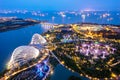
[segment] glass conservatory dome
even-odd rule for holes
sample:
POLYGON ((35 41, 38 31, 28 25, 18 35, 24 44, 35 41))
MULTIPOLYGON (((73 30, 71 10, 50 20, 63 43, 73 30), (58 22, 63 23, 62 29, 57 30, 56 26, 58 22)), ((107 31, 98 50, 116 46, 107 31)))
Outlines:
POLYGON ((21 46, 17 48, 13 51, 9 64, 8 63, 8 68, 12 68, 21 66, 26 63, 30 60, 35 58, 38 57, 39 53, 39 50, 35 48, 32 46, 21 46))

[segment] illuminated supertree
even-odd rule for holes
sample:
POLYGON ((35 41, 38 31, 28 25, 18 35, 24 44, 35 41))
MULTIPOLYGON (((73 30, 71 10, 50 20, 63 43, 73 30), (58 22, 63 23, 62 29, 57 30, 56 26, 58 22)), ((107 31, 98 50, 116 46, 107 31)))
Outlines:
POLYGON ((106 56, 110 54, 114 54, 114 52, 116 49, 111 47, 111 46, 105 44, 95 43, 83 43, 82 45, 81 43, 80 49, 80 53, 86 56, 92 55, 93 60, 94 59, 98 59, 98 56, 102 56, 100 58, 104 59, 105 57, 106 56))

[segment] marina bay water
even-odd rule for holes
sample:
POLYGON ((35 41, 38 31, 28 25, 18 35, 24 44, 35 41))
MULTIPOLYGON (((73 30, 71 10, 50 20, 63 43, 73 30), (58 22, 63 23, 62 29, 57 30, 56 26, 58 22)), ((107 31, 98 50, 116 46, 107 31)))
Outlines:
MULTIPOLYGON (((9 31, 3 32, 0 33, 0 71, 4 70, 5 67, 6 69, 6 65, 8 61, 9 60, 13 50, 17 47, 23 45, 28 45, 31 40, 31 39, 33 35, 33 34, 37 33, 41 34, 45 32, 47 30, 39 24, 38 25, 30 26, 23 28, 9 31)), ((119 12, 110 12, 110 17, 100 18, 100 14, 101 15, 105 13, 107 12, 100 12, 92 13, 94 12, 88 13, 84 13, 88 16, 83 20, 84 19, 80 16, 85 14, 80 13, 82 14, 76 14, 76 16, 72 14, 66 14, 66 16, 62 17, 61 16, 54 13, 49 12, 51 13, 46 12, 46 13, 43 14, 47 16, 43 16, 31 15, 31 13, 21 14, 23 13, 12 13, 6 14, 0 13, 0 17, 12 17, 25 18, 29 18, 39 20, 46 20, 52 23, 69 23, 86 22, 98 23, 105 24, 115 24, 120 25, 119 19, 120 21, 120 16, 119 12), (93 14, 95 15, 92 15, 93 14)), ((62 72, 66 73, 66 78, 60 80, 66 80, 70 75, 74 75, 72 73, 63 67, 59 66, 57 66, 57 69, 56 67, 55 72, 52 78, 50 79, 55 80, 55 78, 61 79, 59 78, 57 78, 62 76, 61 73, 62 72), (59 76, 60 74, 61 76, 59 76)), ((74 74, 77 75, 79 74, 74 74)))

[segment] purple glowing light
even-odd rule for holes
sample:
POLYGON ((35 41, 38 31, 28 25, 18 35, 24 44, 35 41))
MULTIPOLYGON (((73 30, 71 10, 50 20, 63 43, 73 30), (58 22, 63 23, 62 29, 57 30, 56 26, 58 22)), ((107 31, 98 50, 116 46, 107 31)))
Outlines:
POLYGON ((105 56, 112 54, 114 54, 114 51, 117 49, 110 47, 112 46, 104 44, 98 43, 97 44, 92 42, 90 43, 86 43, 80 44, 82 45, 78 47, 78 45, 76 48, 81 50, 75 50, 78 51, 82 54, 86 56, 89 56, 89 54, 93 56, 92 58, 96 59, 100 58, 105 59, 106 57, 105 56))

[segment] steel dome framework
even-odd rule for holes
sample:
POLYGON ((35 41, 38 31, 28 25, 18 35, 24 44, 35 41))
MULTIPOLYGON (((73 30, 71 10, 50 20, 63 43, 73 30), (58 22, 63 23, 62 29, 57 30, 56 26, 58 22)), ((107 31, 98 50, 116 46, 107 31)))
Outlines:
POLYGON ((30 60, 35 58, 38 57, 39 53, 39 50, 35 48, 32 46, 21 46, 17 48, 13 51, 9 64, 8 62, 8 68, 15 68, 21 66, 26 63, 30 60))
POLYGON ((36 33, 36 34, 33 35, 32 39, 30 44, 41 44, 41 45, 46 43, 47 41, 44 39, 45 38, 40 35, 36 33))

